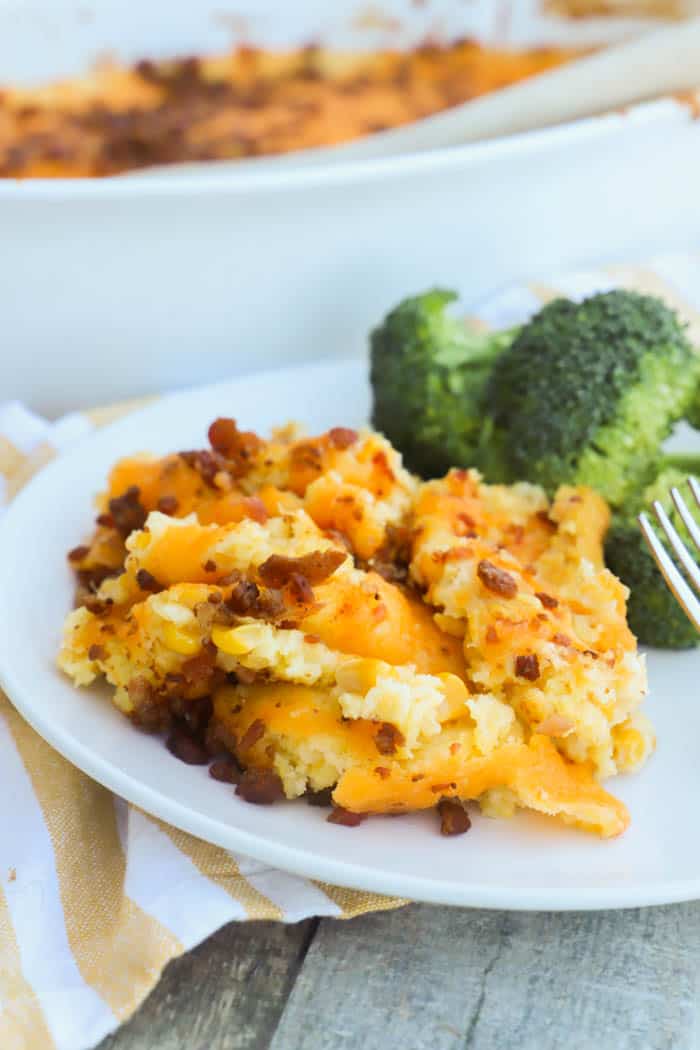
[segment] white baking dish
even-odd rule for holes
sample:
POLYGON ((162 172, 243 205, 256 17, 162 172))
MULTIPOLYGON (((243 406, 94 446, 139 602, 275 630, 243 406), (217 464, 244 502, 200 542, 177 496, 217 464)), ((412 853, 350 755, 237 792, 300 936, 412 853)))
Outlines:
MULTIPOLYGON (((292 360, 363 352, 368 329, 398 297, 437 282, 458 288, 467 306, 502 284, 540 272, 696 243, 700 228, 696 197, 700 129, 686 106, 668 100, 607 117, 497 141, 416 155, 343 162, 331 168, 226 171, 77 182, 0 182, 0 397, 19 397, 48 412, 185 385, 292 360)), ((205 4, 190 2, 133 6, 104 0, 90 8, 63 0, 0 0, 0 80, 42 78, 75 72, 106 47, 120 58, 227 47, 233 24, 205 4)), ((256 31, 244 35, 280 43, 285 32, 307 40, 313 25, 335 42, 345 42, 350 6, 308 3, 295 10, 294 21, 273 18, 280 5, 258 0, 256 31)), ((424 32, 424 8, 393 4, 419 13, 403 36, 424 32)), ((363 43, 386 44, 386 32, 360 27, 363 43)), ((437 8, 454 12, 455 4, 427 5, 432 19, 437 8)), ((294 390, 290 390, 290 417, 294 414, 294 390)))

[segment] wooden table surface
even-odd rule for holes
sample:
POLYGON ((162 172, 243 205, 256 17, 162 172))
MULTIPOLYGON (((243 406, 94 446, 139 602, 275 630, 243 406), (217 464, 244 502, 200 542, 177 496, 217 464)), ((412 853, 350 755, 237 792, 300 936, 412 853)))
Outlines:
POLYGON ((690 904, 630 911, 558 914, 477 911, 415 905, 348 921, 310 920, 290 926, 266 922, 229 925, 188 954, 168 966, 159 985, 128 1024, 101 1044, 100 1050, 333 1050, 549 1050, 700 1050, 700 905, 690 904))

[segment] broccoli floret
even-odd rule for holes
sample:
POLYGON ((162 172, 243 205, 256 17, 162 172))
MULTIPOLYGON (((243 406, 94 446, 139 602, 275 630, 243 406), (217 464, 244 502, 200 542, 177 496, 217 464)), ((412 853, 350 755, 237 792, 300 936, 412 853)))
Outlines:
MULTIPOLYGON (((651 507, 652 502, 657 499, 661 502, 683 538, 687 539, 684 528, 669 496, 669 488, 674 485, 687 494, 689 507, 694 504, 685 484, 690 474, 700 477, 700 456, 667 456, 663 461, 659 474, 629 509, 615 515, 605 543, 605 557, 608 568, 630 588, 628 603, 628 621, 632 630, 642 644, 666 649, 688 649, 700 644, 700 636, 683 612, 666 584, 647 547, 636 520, 636 514, 651 507)), ((648 520, 654 521, 652 513, 648 520)))
POLYGON ((452 466, 481 466, 492 481, 501 479, 503 472, 496 442, 484 441, 484 416, 483 395, 494 361, 512 340, 512 332, 481 333, 471 330, 448 312, 448 305, 458 297, 454 292, 435 289, 400 303, 371 334, 371 380, 374 398, 372 422, 400 450, 409 469, 426 477, 442 474, 452 466))
POLYGON ((687 420, 691 425, 697 429, 700 429, 700 379, 699 379, 695 389, 695 393, 686 415, 687 420))
POLYGON ((520 332, 509 347, 494 363, 486 396, 510 476, 538 483, 551 493, 562 483, 589 485, 602 494, 612 506, 620 506, 642 490, 653 475, 659 448, 674 422, 687 412, 697 382, 700 358, 695 354, 675 313, 658 299, 622 289, 593 296, 579 303, 559 298, 543 308, 520 332))

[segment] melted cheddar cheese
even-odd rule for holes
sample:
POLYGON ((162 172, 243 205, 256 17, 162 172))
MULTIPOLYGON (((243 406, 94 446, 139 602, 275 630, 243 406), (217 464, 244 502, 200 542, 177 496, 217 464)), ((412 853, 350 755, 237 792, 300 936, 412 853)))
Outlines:
POLYGON ((448 46, 425 45, 410 52, 386 51, 373 54, 336 54, 309 48, 284 54, 244 48, 225 56, 138 63, 132 69, 106 66, 73 81, 26 89, 3 84, 0 94, 0 177, 78 177, 107 175, 159 164, 257 156, 339 144, 384 129, 399 126, 551 69, 573 57, 573 52, 553 50, 507 51, 481 47, 472 41, 460 41, 448 46))
POLYGON ((340 428, 306 439, 288 428, 266 441, 221 419, 210 428, 211 450, 123 460, 115 466, 99 505, 98 526, 90 542, 70 553, 80 583, 79 606, 68 617, 58 664, 81 686, 102 675, 114 686, 114 703, 137 724, 158 728, 210 703, 207 732, 247 770, 273 777, 288 798, 331 788, 335 805, 354 813, 402 812, 433 807, 445 799, 476 800, 487 815, 506 815, 521 806, 605 836, 620 834, 629 821, 625 807, 598 783, 609 775, 639 768, 654 746, 653 730, 638 708, 645 691, 644 666, 626 622, 624 586, 603 567, 602 543, 610 512, 591 490, 562 487, 552 502, 534 485, 486 485, 474 471, 451 471, 445 478, 420 484, 404 470, 399 454, 379 435, 340 428))

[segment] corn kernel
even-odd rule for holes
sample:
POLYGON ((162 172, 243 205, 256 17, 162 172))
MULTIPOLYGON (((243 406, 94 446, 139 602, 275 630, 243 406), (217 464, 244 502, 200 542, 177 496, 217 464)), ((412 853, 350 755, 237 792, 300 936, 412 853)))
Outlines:
POLYGON ((442 691, 445 698, 440 707, 439 716, 441 721, 445 721, 462 716, 466 711, 466 705, 469 695, 466 685, 458 676, 450 672, 443 672, 438 675, 442 691))
POLYGON ((199 652, 201 645, 200 639, 190 632, 182 629, 171 623, 167 623, 162 630, 163 641, 167 648, 181 655, 188 656, 192 656, 199 652))
POLYGON ((251 651, 260 639, 260 629, 255 625, 245 625, 241 627, 229 628, 215 625, 212 630, 212 640, 216 647, 228 655, 237 656, 245 654, 251 651))
POLYGON ((460 619, 456 618, 440 613, 435 613, 434 619, 438 627, 445 633, 458 638, 463 638, 465 633, 465 621, 460 619))
POLYGON ((336 670, 336 682, 341 691, 365 695, 376 683, 377 676, 382 665, 381 661, 371 658, 362 658, 358 657, 349 659, 336 670))

